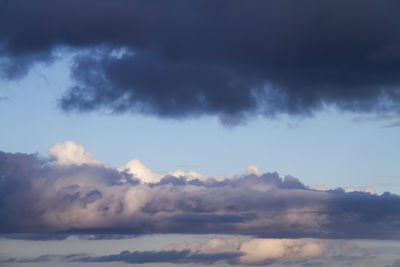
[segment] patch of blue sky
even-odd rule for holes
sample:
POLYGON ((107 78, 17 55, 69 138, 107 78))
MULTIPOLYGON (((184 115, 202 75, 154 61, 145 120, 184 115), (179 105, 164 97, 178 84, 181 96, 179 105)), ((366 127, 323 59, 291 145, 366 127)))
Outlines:
POLYGON ((283 115, 273 119, 253 118, 246 124, 229 129, 221 125, 217 117, 206 117, 183 120, 160 119, 136 114, 115 115, 106 112, 74 113, 67 114, 59 109, 58 100, 73 83, 69 76, 69 67, 73 54, 68 53, 50 65, 42 64, 35 66, 28 76, 19 81, 0 81, 1 97, 8 99, 0 102, 0 120, 2 124, 0 134, 0 150, 7 152, 39 153, 47 156, 47 148, 58 142, 70 140, 83 145, 95 158, 115 166, 119 166, 136 157, 155 172, 166 172, 173 169, 194 170, 209 176, 220 175, 230 176, 243 172, 248 165, 257 165, 262 172, 276 171, 281 175, 293 175, 308 185, 317 184, 329 187, 349 187, 372 186, 380 193, 386 191, 400 193, 400 187, 397 183, 400 178, 400 150, 399 127, 384 128, 384 121, 355 122, 351 120, 358 114, 339 112, 332 108, 317 113, 312 117, 291 117, 283 115))

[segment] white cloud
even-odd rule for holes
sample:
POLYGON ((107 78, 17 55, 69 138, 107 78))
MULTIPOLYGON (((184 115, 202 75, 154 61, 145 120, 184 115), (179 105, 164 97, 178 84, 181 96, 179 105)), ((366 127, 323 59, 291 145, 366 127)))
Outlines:
POLYGON ((184 177, 189 180, 191 180, 198 179, 203 181, 207 179, 207 177, 197 172, 193 171, 173 170, 175 171, 172 171, 168 172, 168 174, 176 177, 184 177))
POLYGON ((101 165, 101 162, 93 158, 91 154, 84 149, 82 145, 78 145, 72 141, 66 140, 66 141, 58 143, 52 146, 48 150, 48 154, 52 157, 56 159, 58 165, 72 165, 74 164, 77 165, 89 164, 94 165, 101 165))
POLYGON ((374 190, 373 188, 369 186, 365 186, 365 187, 354 188, 350 188, 346 187, 342 189, 347 193, 354 192, 361 192, 368 193, 373 195, 377 195, 376 194, 375 188, 374 190))
POLYGON ((328 251, 328 247, 329 241, 316 239, 265 239, 257 238, 243 243, 240 247, 239 251, 246 254, 240 258, 240 262, 247 264, 262 264, 269 260, 284 259, 282 260, 289 261, 302 260, 321 257, 328 251))
POLYGON ((177 177, 184 177, 188 180, 195 180, 193 179, 205 180, 208 178, 201 174, 194 171, 173 170, 165 174, 162 174, 154 172, 137 159, 136 158, 123 166, 117 169, 120 171, 125 171, 130 174, 131 174, 136 178, 140 179, 142 183, 157 183, 161 181, 161 179, 167 175, 171 175, 177 177))
POLYGON ((163 176, 163 175, 160 174, 152 171, 150 169, 137 159, 135 158, 123 166, 117 169, 120 171, 125 171, 130 174, 131 174, 136 178, 140 179, 143 183, 156 183, 160 181, 163 176))
POLYGON ((255 174, 255 175, 259 176, 263 175, 262 174, 259 170, 257 166, 253 165, 251 165, 247 167, 245 173, 247 175, 255 174))

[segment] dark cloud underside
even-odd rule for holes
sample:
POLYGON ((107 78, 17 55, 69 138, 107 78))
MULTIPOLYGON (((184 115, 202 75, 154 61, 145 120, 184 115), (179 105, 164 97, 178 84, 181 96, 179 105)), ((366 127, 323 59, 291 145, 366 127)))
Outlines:
POLYGON ((60 99, 63 110, 89 111, 103 109, 119 112, 130 112, 150 114, 162 117, 183 118, 191 116, 214 115, 230 118, 232 123, 253 114, 268 116, 282 113, 295 114, 309 114, 325 105, 332 105, 343 110, 367 112, 399 112, 400 91, 400 3, 395 0, 380 1, 366 0, 343 0, 327 1, 323 0, 219 1, 99 1, 89 0, 81 1, 47 0, 31 1, 15 0, 11 1, 1 0, 0 5, 0 38, 3 75, 9 78, 21 77, 33 62, 52 60, 52 52, 59 47, 69 47, 78 52, 86 48, 86 53, 77 56, 72 67, 72 74, 76 84, 60 99))

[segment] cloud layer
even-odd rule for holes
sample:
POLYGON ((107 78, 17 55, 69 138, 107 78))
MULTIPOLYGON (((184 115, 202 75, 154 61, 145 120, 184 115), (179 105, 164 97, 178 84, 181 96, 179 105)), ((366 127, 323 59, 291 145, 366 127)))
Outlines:
POLYGON ((400 220, 400 197, 389 193, 375 195, 371 188, 330 190, 314 186, 307 187, 295 178, 288 176, 283 179, 276 173, 261 173, 254 165, 247 168, 247 174, 226 178, 206 177, 195 172, 176 171, 164 174, 154 173, 136 159, 134 164, 128 164, 118 169, 100 163, 81 147, 70 141, 53 145, 48 151, 53 158, 42 158, 34 154, 8 153, 0 152, 0 232, 4 234, 17 233, 33 233, 50 234, 57 233, 136 234, 169 233, 228 234, 240 234, 271 238, 291 238, 295 237, 400 239, 400 231, 398 227, 400 220))
POLYGON ((160 250, 144 251, 123 251, 118 254, 95 256, 84 254, 56 255, 43 255, 33 258, 11 258, 0 261, 1 262, 23 263, 56 261, 92 263, 121 262, 133 264, 154 263, 182 263, 211 264, 217 262, 224 262, 237 265, 266 265, 275 263, 280 264, 299 264, 304 267, 313 260, 326 261, 334 261, 338 262, 343 261, 359 261, 377 258, 377 253, 375 250, 368 248, 363 248, 353 243, 346 241, 315 239, 308 238, 296 239, 272 239, 258 238, 242 241, 237 237, 226 239, 215 237, 203 242, 185 242, 178 244, 172 244, 165 246, 160 250))
POLYGON ((278 114, 309 114, 329 104, 343 110, 366 112, 388 112, 399 113, 400 57, 400 20, 398 16, 400 5, 396 0, 379 1, 370 0, 300 1, 288 0, 254 1, 245 4, 241 1, 192 1, 176 0, 167 2, 155 0, 149 1, 41 0, 33 2, 28 0, 0 0, 0 69, 6 78, 17 78, 23 76, 35 62, 51 62, 57 49, 62 47, 78 53, 71 68, 72 76, 76 83, 62 98, 61 105, 64 110, 88 111, 106 109, 115 112, 129 112, 149 114, 161 117, 180 118, 205 115, 218 115, 225 124, 236 124, 251 115, 272 116, 278 114))

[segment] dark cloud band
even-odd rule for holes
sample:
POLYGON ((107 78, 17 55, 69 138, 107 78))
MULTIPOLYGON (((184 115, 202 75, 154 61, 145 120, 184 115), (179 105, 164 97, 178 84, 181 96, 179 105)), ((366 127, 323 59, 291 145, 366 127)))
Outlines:
POLYGON ((398 16, 400 9, 399 1, 345 0, 328 1, 314 0, 299 1, 287 0, 257 1, 179 1, 86 1, 42 0, 33 2, 21 0, 1 0, 0 5, 0 54, 9 61, 1 65, 4 75, 10 78, 22 76, 33 62, 51 60, 52 52, 60 46, 72 48, 77 52, 88 48, 91 52, 76 57, 71 71, 76 83, 61 99, 61 105, 64 110, 90 111, 100 109, 106 109, 116 112, 133 112, 173 118, 207 115, 218 115, 228 124, 234 124, 254 114, 268 116, 284 113, 291 114, 309 114, 329 104, 343 110, 367 112, 399 112, 400 58, 400 20, 398 16))

